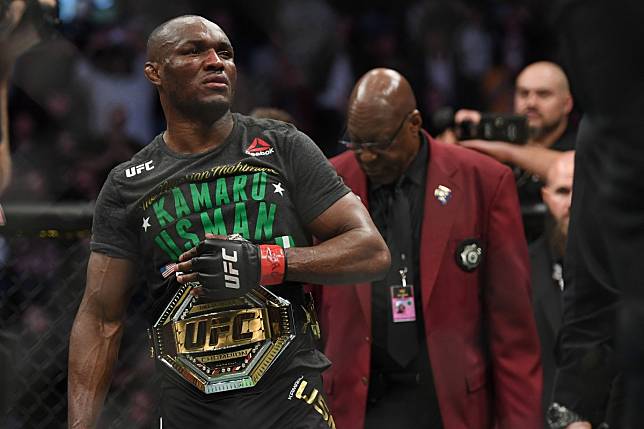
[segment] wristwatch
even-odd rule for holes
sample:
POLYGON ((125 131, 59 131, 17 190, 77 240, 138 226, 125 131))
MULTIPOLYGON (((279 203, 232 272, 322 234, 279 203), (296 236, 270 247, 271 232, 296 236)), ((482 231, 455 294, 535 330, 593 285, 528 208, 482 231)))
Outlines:
POLYGON ((546 418, 549 426, 552 429, 566 429, 568 425, 569 425, 575 422, 580 422, 585 420, 579 416, 579 415, 565 407, 555 402, 550 405, 546 414, 546 418))

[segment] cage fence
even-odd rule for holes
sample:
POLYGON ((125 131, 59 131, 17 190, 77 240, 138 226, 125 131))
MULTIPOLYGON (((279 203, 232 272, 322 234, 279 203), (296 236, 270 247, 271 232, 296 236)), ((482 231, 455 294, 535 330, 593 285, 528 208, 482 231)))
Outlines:
MULTIPOLYGON (((10 429, 67 428, 67 363, 70 330, 85 287, 85 274, 89 251, 89 241, 92 207, 86 204, 41 206, 4 206, 7 223, 0 230, 0 352, 0 427, 10 429)), ((137 287, 129 308, 118 361, 100 421, 99 428, 146 428, 155 426, 157 402, 153 360, 149 358, 144 314, 150 303, 142 287, 137 287)))

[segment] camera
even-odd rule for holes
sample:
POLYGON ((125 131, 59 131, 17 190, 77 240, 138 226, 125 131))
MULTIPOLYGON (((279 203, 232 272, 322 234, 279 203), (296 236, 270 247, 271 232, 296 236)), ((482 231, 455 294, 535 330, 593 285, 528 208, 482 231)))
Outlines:
POLYGON ((502 141, 517 144, 524 144, 528 139, 528 127, 526 117, 518 115, 508 115, 488 113, 483 113, 479 124, 469 121, 464 121, 455 125, 455 131, 456 135, 459 140, 466 140, 477 139, 493 141, 502 141))

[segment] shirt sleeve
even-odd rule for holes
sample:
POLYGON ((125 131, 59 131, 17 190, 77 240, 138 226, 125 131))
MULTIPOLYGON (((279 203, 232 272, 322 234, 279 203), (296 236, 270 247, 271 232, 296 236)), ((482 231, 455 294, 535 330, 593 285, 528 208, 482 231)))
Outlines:
POLYGON ((90 247, 91 251, 102 253, 112 257, 135 260, 139 257, 137 249, 138 237, 129 224, 125 205, 114 181, 112 171, 105 182, 97 200, 94 212, 90 247))
POLYGON ((350 191, 336 172, 317 145, 306 135, 298 131, 291 136, 288 158, 289 179, 295 192, 295 205, 302 220, 306 225, 314 220, 334 203, 350 191))

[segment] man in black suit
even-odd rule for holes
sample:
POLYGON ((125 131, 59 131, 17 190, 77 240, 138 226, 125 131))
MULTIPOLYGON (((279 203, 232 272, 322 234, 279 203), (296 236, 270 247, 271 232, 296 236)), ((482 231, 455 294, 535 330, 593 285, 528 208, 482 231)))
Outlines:
POLYGON ((543 388, 542 401, 544 414, 550 402, 556 368, 554 353, 557 332, 561 324, 562 312, 561 295, 564 289, 563 270, 563 259, 568 233, 574 166, 574 151, 561 153, 548 170, 541 192, 543 201, 548 209, 544 234, 530 245, 531 271, 531 278, 533 298, 533 308, 541 345, 541 354, 543 369, 543 388))
POLYGON ((644 155, 642 113, 644 109, 644 53, 640 46, 644 36, 644 4, 641 0, 587 1, 559 0, 553 5, 554 27, 560 35, 560 44, 575 98, 585 115, 580 124, 576 150, 574 189, 566 263, 566 286, 562 324, 559 334, 557 352, 558 371, 551 416, 553 428, 591 427, 571 422, 589 421, 595 429, 604 421, 612 428, 629 429, 642 428, 642 411, 644 407, 644 342, 641 334, 644 323, 644 290, 641 267, 644 232, 642 221, 644 213, 644 182, 642 178, 644 155), (620 379, 626 386, 620 389, 620 379))

